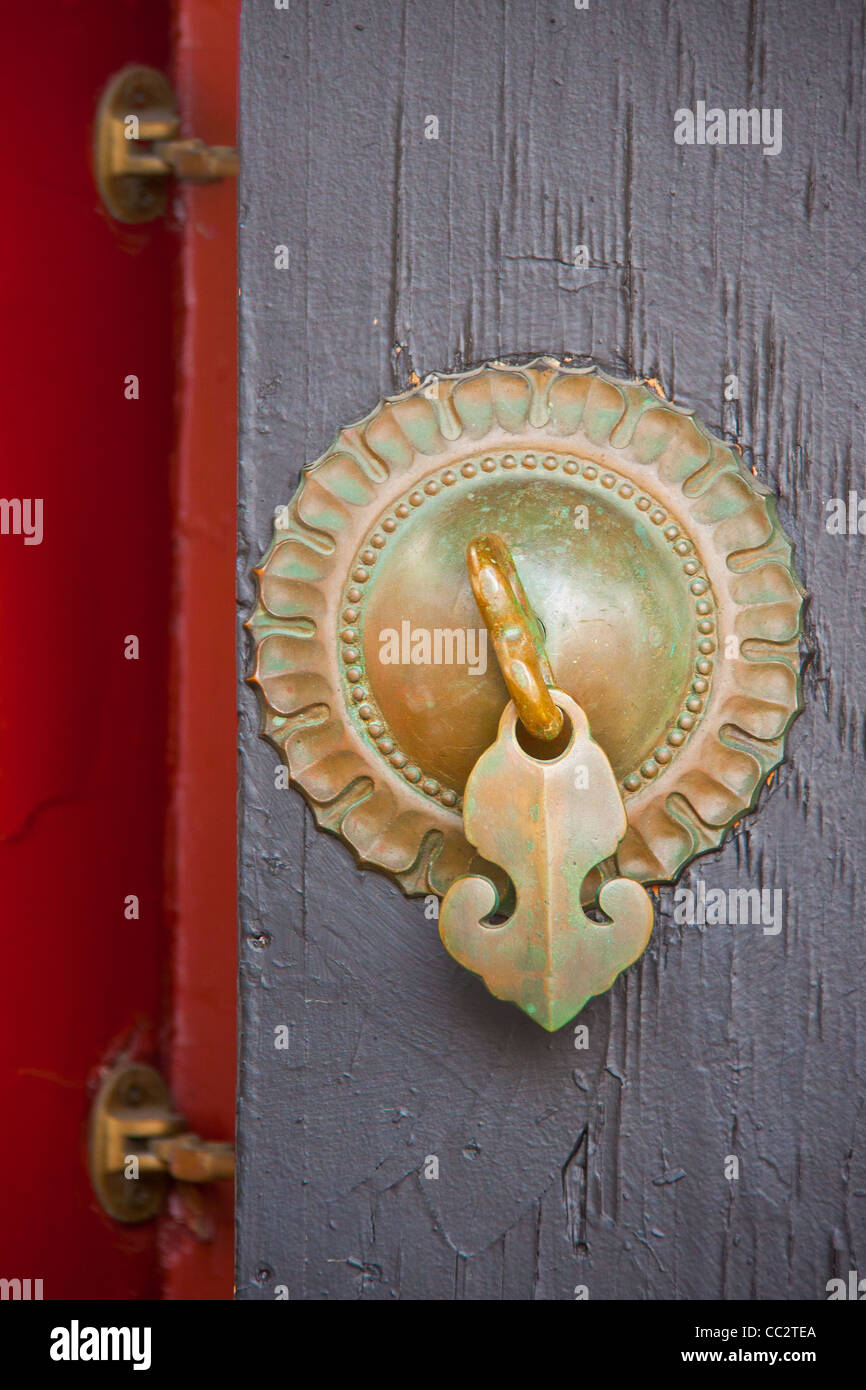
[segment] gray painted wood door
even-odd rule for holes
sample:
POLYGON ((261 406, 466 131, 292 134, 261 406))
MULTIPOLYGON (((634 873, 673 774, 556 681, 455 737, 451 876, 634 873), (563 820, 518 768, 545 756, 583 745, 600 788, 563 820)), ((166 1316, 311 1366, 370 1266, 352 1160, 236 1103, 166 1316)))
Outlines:
POLYGON ((864 851, 864 536, 833 533, 834 500, 865 493, 864 19, 859 1, 588 0, 300 0, 248 0, 243 9, 241 273, 240 610, 252 604, 251 570, 268 544, 275 510, 338 429, 426 371, 550 352, 660 382, 666 394, 742 447, 750 467, 774 489, 809 596, 804 711, 791 732, 786 763, 722 849, 690 865, 681 884, 780 891, 781 927, 677 924, 673 888, 661 889, 649 952, 583 1013, 589 1046, 576 1050, 572 1027, 549 1036, 452 962, 424 908, 315 826, 298 792, 275 788, 276 753, 261 739, 254 693, 241 692, 241 1020, 238 1281, 240 1298, 572 1299, 580 1288, 592 1299, 825 1298, 828 1278, 866 1265, 866 935, 859 867, 864 851), (711 107, 766 109, 763 144, 678 143, 711 107), (423 1176, 428 1155, 438 1157, 438 1179, 423 1176))

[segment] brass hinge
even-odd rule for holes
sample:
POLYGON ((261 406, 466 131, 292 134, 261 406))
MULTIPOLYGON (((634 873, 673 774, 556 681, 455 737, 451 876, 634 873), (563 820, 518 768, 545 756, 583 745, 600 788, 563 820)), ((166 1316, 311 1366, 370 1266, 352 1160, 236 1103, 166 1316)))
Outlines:
POLYGON ((184 1118, 175 1112, 168 1087, 155 1069, 137 1063, 119 1065, 103 1080, 90 1116, 90 1172, 93 1188, 104 1210, 117 1220, 130 1223, 148 1220, 159 1214, 173 1180, 193 1184, 234 1177, 234 1154, 231 1144, 204 1141, 189 1131, 184 1118))
POLYGON ((231 147, 209 146, 197 138, 177 138, 180 122, 171 85, 159 71, 143 66, 127 66, 107 83, 97 111, 94 135, 94 170, 97 185, 106 207, 113 217, 129 224, 153 220, 166 210, 171 178, 203 183, 215 182, 237 174, 239 164, 237 151, 231 147))

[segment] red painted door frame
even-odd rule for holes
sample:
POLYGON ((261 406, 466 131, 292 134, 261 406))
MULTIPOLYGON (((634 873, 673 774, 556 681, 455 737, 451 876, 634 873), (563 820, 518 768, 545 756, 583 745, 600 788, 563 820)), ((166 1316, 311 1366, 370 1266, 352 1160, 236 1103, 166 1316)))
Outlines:
MULTIPOLYGON (((236 871, 236 753, 235 603, 237 373, 236 183, 183 190, 183 335, 177 387, 180 421, 174 492, 175 555, 172 696, 175 758, 169 842, 173 867, 170 918, 173 925, 171 1075, 175 1102, 200 1134, 224 1139, 233 1136, 235 1105, 236 871)), ((174 73, 184 129, 218 145, 236 143, 239 0, 178 0, 174 73)), ((162 1240, 165 1298, 230 1298, 233 1285, 233 1196, 230 1183, 207 1190, 206 1241, 180 1222, 166 1223, 162 1240)))
POLYGON ((0 520, 0 657, 0 873, 4 885, 5 969, 0 991, 0 1090, 5 1140, 0 1153, 0 1278, 41 1279, 44 1298, 231 1297, 231 1192, 207 1189, 199 1202, 176 1198, 162 1222, 123 1228, 104 1215, 91 1194, 86 1169, 86 1121, 100 1068, 122 1051, 155 1062, 169 1075, 178 1105, 202 1134, 231 1137, 234 1105, 234 765, 235 191, 232 185, 178 192, 173 217, 140 228, 114 224, 101 206, 90 175, 91 120, 104 82, 132 60, 174 72, 188 130, 220 144, 234 141, 237 4, 230 0, 142 0, 66 0, 46 27, 40 10, 19 6, 7 24, 6 100, 17 135, 8 150, 12 211, 2 224, 2 304, 6 346, 0 384, 5 442, 0 520), (139 378, 138 400, 123 389, 131 374, 139 378), (138 638, 138 659, 126 659, 130 635, 138 638), (138 900, 138 918, 125 914, 131 896, 138 900), (41 506, 41 534, 30 524, 41 506))

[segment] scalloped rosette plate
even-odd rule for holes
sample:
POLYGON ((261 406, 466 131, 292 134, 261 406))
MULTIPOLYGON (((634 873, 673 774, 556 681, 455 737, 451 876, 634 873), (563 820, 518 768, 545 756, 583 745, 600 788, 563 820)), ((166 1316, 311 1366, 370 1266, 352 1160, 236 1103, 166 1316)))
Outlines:
POLYGON ((732 823, 753 806, 769 772, 783 759, 785 733, 800 708, 800 627, 803 595, 771 494, 746 470, 737 452, 645 385, 544 358, 519 367, 494 362, 463 374, 433 375, 338 434, 324 455, 306 468, 292 502, 277 511, 273 540, 258 570, 258 600, 251 618, 264 732, 281 753, 320 825, 342 836, 360 861, 389 871, 408 893, 444 893, 455 877, 484 867, 462 832, 461 797, 470 768, 494 737, 507 694, 481 626, 465 567, 465 545, 477 534, 496 530, 509 545, 530 602, 542 621, 556 683, 581 704, 618 777, 629 825, 611 869, 643 882, 670 882, 693 856, 718 846, 732 823))

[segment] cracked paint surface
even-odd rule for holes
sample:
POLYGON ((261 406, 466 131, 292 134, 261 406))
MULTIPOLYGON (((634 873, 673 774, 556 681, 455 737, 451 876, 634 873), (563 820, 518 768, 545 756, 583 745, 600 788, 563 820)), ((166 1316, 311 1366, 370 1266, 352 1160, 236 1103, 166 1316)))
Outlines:
POLYGON ((862 446, 864 193, 851 109, 862 93, 863 34, 846 4, 832 4, 818 33, 812 6, 733 3, 715 12, 649 0, 636 27, 625 6, 597 6, 591 22, 562 5, 422 5, 411 0, 359 14, 343 5, 244 10, 242 229, 241 612, 250 606, 249 570, 270 536, 274 506, 289 500, 302 462, 319 455, 338 427, 420 372, 548 350, 662 382, 665 393, 741 443, 749 465, 775 492, 811 602, 804 713, 792 732, 788 760, 724 848, 690 867, 682 885, 783 889, 784 930, 676 925, 672 888, 658 893, 656 930, 646 955, 579 1015, 589 1032, 583 1049, 571 1028, 549 1037, 448 959, 422 901, 408 901, 384 876, 358 870, 345 846, 317 831, 295 792, 274 789, 275 754, 260 741, 253 695, 242 703, 241 1053, 238 1290, 241 1298, 272 1298, 279 1283, 295 1298, 571 1299, 580 1285, 594 1298, 823 1298, 827 1278, 866 1266, 866 1105, 863 1100, 866 937, 859 865, 866 828, 861 800, 850 797, 864 765, 863 549, 824 531, 824 499, 844 495, 862 446), (698 51, 707 85, 757 103, 760 71, 772 73, 780 104, 804 112, 802 134, 771 161, 755 150, 683 150, 672 143, 673 111, 707 95, 696 83, 698 51), (291 246, 293 273, 276 273, 266 250, 277 241, 291 246), (439 113, 440 141, 424 141, 427 113, 439 113), (724 380, 737 373, 741 399, 725 400, 724 380), (290 1047, 274 1049, 274 1028, 289 1025, 290 1047), (570 264, 580 244, 591 248, 586 270, 570 264), (724 1178, 727 1155, 740 1158, 739 1180, 724 1178), (843 56, 851 81, 829 80, 843 56), (438 1158, 438 1179, 423 1176, 427 1157, 438 1158))

